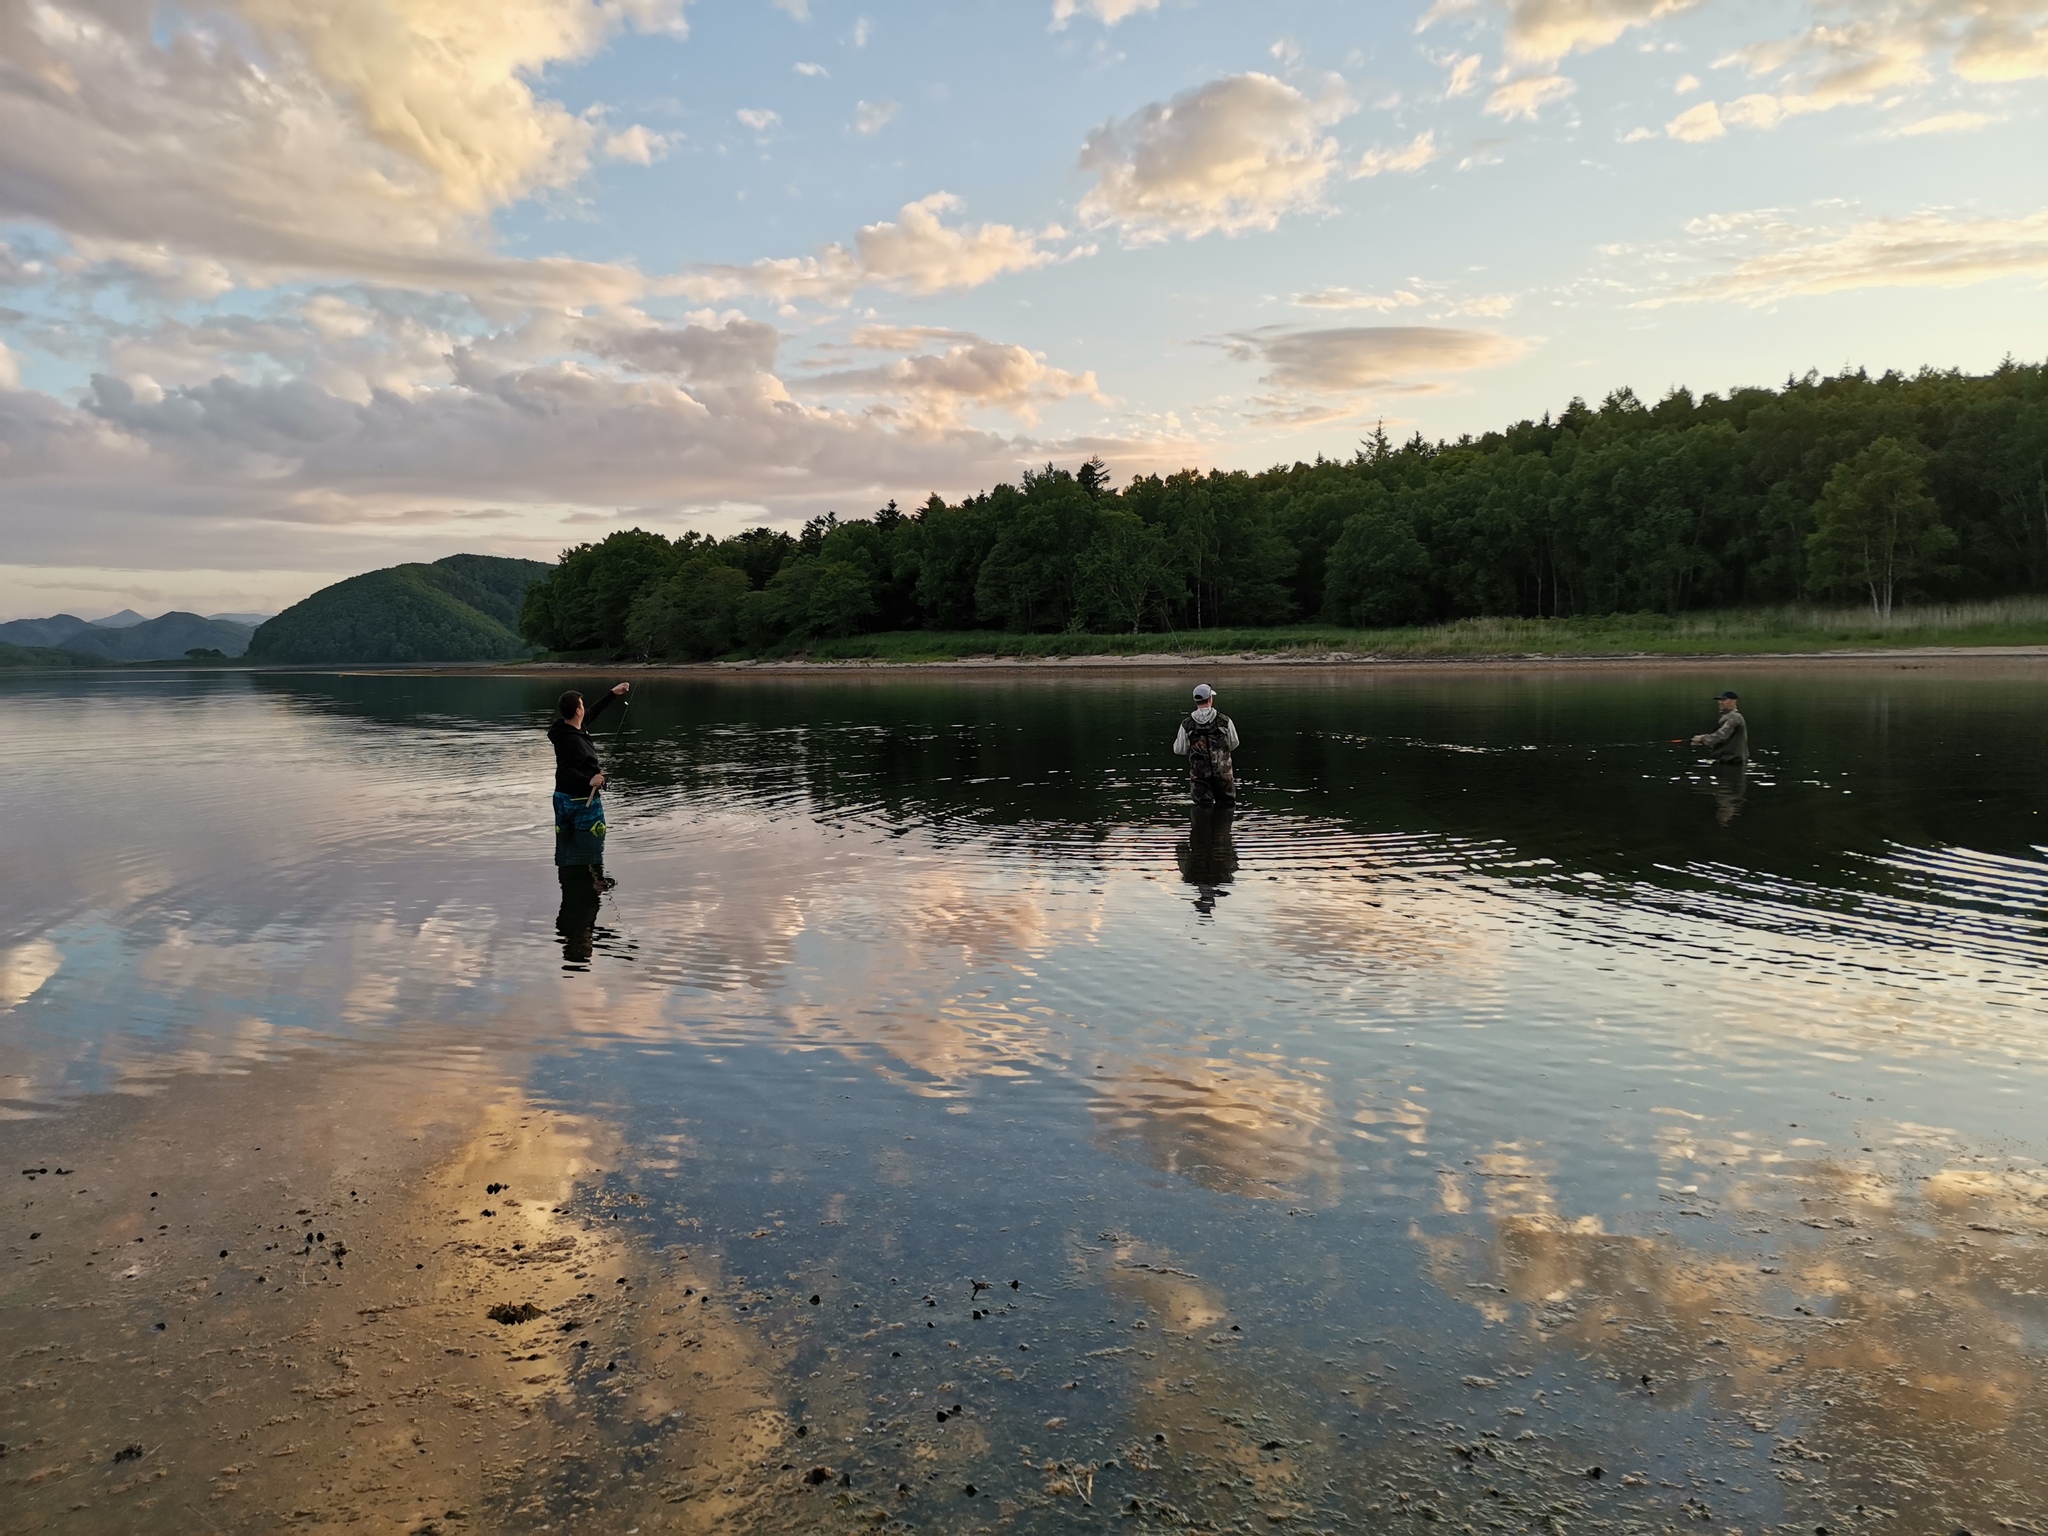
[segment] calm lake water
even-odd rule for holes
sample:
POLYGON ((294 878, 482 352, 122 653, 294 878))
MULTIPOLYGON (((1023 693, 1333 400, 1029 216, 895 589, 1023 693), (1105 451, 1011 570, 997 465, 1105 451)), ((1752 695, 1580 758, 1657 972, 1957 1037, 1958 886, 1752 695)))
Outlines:
MULTIPOLYGON (((468 1491, 463 1529, 775 1528, 1341 1530, 1437 1522, 1472 1530, 2048 1530, 2048 1120, 2041 1103, 2048 1024, 2048 696, 2037 662, 1623 671, 1250 671, 1213 674, 1244 737, 1235 820, 1194 821, 1169 747, 1192 674, 648 677, 600 726, 613 778, 603 900, 556 869, 544 727, 562 677, 153 675, 2 683, 6 872, 0 904, 0 1130, 24 1182, 5 1218, 0 1328, 37 1357, 0 1398, 1 1473, 29 1528, 111 1528, 108 1499, 140 1500, 130 1528, 243 1528, 376 1496, 346 1470, 373 1437, 428 1466, 465 1428, 428 1444, 367 1364, 283 1404, 276 1428, 168 1405, 223 1337, 278 1337, 309 1286, 421 1287, 474 1334, 405 1343, 399 1302, 375 1302, 386 1376, 424 1358, 539 1363, 473 1395, 575 1437, 468 1491), (1704 773, 1669 739, 1709 727, 1718 689, 1739 686, 1758 758, 1746 779, 1704 773), (356 1222, 344 1271, 325 1226, 432 1188, 463 1204, 460 1235, 356 1222), (532 1299, 540 1322, 488 1324, 483 1305, 532 1299), (489 1236, 509 1210, 533 1224, 519 1247, 489 1236)), ((241 1361, 223 1393, 287 1368, 282 1355, 241 1361)))

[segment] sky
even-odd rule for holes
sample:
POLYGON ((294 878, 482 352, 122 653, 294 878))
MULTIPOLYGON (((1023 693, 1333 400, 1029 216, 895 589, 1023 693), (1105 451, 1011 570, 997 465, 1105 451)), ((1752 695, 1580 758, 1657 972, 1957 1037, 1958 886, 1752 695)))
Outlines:
POLYGON ((1850 369, 1987 368, 2048 357, 2048 0, 904 0, 0 0, 0 615, 273 611, 356 571, 469 550, 544 559, 622 527, 717 533, 975 493, 1038 464, 1103 457, 1113 476, 1348 457, 1381 422, 1394 437, 1474 434, 1626 386, 1646 400, 1850 369))

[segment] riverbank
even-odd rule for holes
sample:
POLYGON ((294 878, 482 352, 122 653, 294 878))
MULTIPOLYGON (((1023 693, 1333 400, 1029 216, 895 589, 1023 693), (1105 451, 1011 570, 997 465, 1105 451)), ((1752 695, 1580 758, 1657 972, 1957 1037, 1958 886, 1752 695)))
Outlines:
POLYGON ((1677 615, 1637 614, 1555 619, 1473 618, 1437 625, 1381 629, 1351 629, 1322 625, 1121 635, 896 632, 814 640, 748 658, 759 664, 789 661, 886 663, 1076 661, 1098 664, 1119 660, 1226 658, 1314 662, 1718 657, 2032 647, 2048 647, 2048 598, 2017 598, 1993 602, 1900 609, 1881 621, 1866 610, 1786 608, 1677 615))
MULTIPOLYGON (((700 661, 641 659, 635 667, 686 672, 844 670, 870 668, 1065 670, 1202 666, 1455 666, 1717 665, 1788 662, 2048 657, 2048 596, 1990 602, 1902 609, 1880 622, 1866 610, 1790 609, 1558 619, 1478 618, 1413 628, 1358 630, 1316 625, 1127 635, 904 631, 831 638, 700 661)), ((336 662, 267 666, 235 660, 129 663, 118 670, 228 669, 422 671, 585 670, 625 664, 610 647, 516 661, 336 662)), ((29 671, 39 663, 18 648, 0 648, 0 668, 29 671)), ((91 662, 41 659, 41 665, 88 671, 91 662)))

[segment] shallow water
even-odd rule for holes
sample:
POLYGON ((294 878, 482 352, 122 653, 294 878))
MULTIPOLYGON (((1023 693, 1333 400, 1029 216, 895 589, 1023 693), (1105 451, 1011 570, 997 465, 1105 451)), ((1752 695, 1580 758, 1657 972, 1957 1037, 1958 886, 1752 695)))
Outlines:
MULTIPOLYGON (((466 1528, 854 1528, 883 1517, 916 1528, 1344 1529, 1421 1519, 1480 1529, 2047 1529, 2048 1139, 2042 1108, 2048 855, 2040 789, 2048 706, 2031 663, 1746 668, 1736 675, 1760 758, 1746 779, 1701 772, 1669 739, 1708 726, 1721 677, 1694 671, 1245 672, 1225 678, 1246 793, 1233 821, 1192 819, 1168 752, 1182 688, 1171 675, 649 678, 607 719, 610 893, 593 914, 556 873, 543 725, 559 678, 178 675, 0 683, 9 878, 0 891, 0 1135, 27 1166, 65 1135, 101 1163, 24 1180, 5 1225, 4 1327, 122 1409, 57 1407, 47 1363, 0 1398, 1 1473, 42 1529, 185 1521, 263 1529, 302 1494, 346 1524, 353 1423, 248 1491, 150 1419, 166 1379, 196 1368, 203 1329, 289 1335, 236 1289, 280 1282, 223 1224, 268 1222, 197 1175, 170 1222, 142 1215, 144 1167, 235 1163, 346 1209, 342 1121, 368 1139, 345 1160, 468 1203, 495 1155, 553 1193, 527 1248, 494 1239, 500 1204, 449 1219, 474 1231, 352 1237, 347 1285, 420 1284, 483 1340, 520 1336, 480 1318, 494 1300, 571 1306, 540 1287, 537 1250, 576 1237, 667 1328, 613 1318, 608 1372, 565 1352, 498 1396, 581 1437, 520 1483, 472 1488, 466 1528), (343 1106, 321 1136, 238 1134, 291 1098, 343 1106), (63 1178, 99 1183, 94 1224, 51 1215, 63 1178), (432 1122, 468 1149, 398 1169, 432 1122), (115 1243, 187 1243, 117 1272, 115 1243), (72 1331, 121 1327, 130 1366, 72 1331), (575 1156, 513 1144, 573 1125, 575 1156), (473 1269, 433 1269, 444 1237, 473 1269)), ((241 1465, 298 1430, 218 1420, 241 1465)), ((297 1286, 344 1282, 312 1244, 297 1286)))

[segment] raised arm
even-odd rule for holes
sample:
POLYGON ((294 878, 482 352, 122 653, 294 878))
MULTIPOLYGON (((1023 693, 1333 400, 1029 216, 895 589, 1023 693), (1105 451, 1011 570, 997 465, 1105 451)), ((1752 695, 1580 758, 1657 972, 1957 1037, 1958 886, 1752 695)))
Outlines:
POLYGON ((585 721, 586 730, 602 714, 615 703, 620 702, 630 691, 631 683, 619 683, 608 691, 593 705, 587 709, 585 721))

